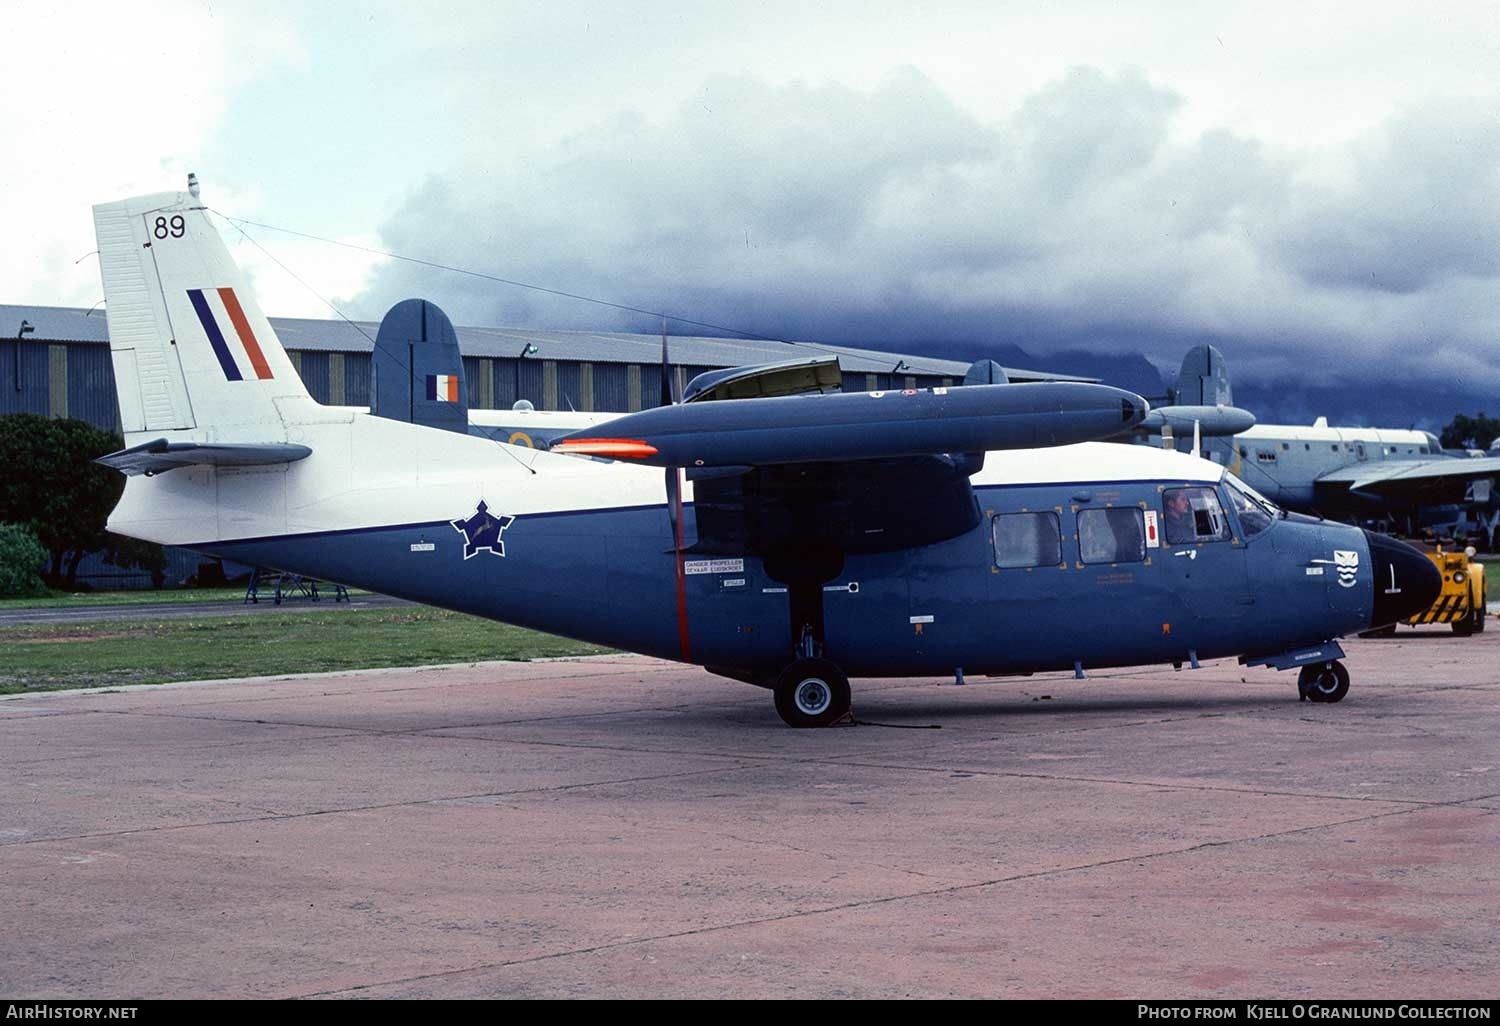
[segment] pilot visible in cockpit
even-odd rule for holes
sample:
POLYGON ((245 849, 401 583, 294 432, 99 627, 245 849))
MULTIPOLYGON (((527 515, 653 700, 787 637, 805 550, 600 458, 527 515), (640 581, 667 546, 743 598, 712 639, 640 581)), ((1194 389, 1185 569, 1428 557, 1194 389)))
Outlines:
POLYGON ((1170 545, 1190 544, 1196 541, 1196 532, 1193 512, 1187 489, 1176 489, 1166 492, 1164 508, 1165 542, 1170 545))

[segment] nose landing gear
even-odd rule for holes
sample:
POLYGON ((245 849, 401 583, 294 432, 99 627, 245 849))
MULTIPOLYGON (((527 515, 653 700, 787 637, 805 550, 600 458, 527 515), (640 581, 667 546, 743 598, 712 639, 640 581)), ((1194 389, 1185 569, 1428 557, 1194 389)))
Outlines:
POLYGON ((1347 694, 1350 684, 1350 675, 1342 663, 1336 660, 1320 664, 1306 666, 1301 669, 1298 679, 1298 687, 1301 700, 1324 703, 1338 702, 1347 694))

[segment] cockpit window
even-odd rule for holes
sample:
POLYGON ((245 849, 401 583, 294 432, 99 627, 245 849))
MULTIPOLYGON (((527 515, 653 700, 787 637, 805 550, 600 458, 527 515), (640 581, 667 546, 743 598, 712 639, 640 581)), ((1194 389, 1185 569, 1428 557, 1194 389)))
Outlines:
POLYGON ((1239 518, 1241 526, 1247 540, 1256 536, 1269 528, 1281 512, 1276 506, 1234 475, 1226 474, 1224 479, 1231 502, 1239 518))
POLYGON ((1077 511, 1080 560, 1085 564, 1141 562, 1145 559, 1145 537, 1143 512, 1138 508, 1094 508, 1077 511))
POLYGON ((1231 537, 1228 523, 1217 495, 1213 489, 1204 487, 1166 489, 1163 494, 1164 530, 1167 545, 1178 545, 1227 540, 1231 537))

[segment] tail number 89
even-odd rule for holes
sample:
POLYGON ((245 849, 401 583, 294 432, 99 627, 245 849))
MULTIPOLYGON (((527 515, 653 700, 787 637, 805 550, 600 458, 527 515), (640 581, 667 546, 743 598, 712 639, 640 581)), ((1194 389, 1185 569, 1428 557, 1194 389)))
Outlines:
POLYGON ((160 216, 155 219, 152 233, 156 239, 175 238, 181 238, 185 232, 185 221, 181 215, 173 215, 169 220, 164 216, 160 216))

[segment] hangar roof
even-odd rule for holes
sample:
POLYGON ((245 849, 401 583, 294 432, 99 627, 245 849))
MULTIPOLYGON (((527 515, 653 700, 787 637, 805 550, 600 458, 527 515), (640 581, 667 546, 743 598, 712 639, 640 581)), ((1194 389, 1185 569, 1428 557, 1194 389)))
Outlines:
MULTIPOLYGON (((892 374, 899 361, 905 363, 902 374, 962 378, 969 365, 963 362, 819 343, 734 339, 669 335, 670 355, 675 365, 727 367, 783 361, 832 352, 839 355, 842 368, 849 373, 892 374)), ((660 359, 660 336, 648 334, 485 327, 456 327, 461 352, 466 356, 515 359, 526 344, 538 346, 533 358, 586 362, 654 364, 660 359)), ((103 307, 92 311, 74 308, 0 304, 0 338, 13 338, 23 318, 36 327, 26 341, 107 343, 107 320, 103 307)), ((283 345, 289 350, 371 353, 379 323, 272 317, 271 323, 283 345)), ((1005 373, 1013 380, 1094 381, 1098 380, 1006 366, 1005 373)))

